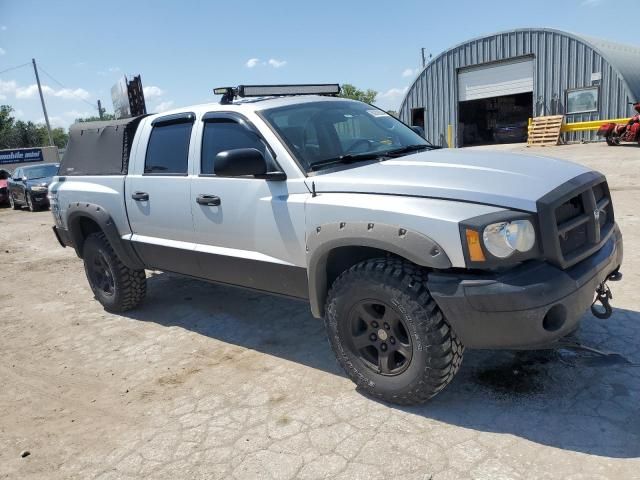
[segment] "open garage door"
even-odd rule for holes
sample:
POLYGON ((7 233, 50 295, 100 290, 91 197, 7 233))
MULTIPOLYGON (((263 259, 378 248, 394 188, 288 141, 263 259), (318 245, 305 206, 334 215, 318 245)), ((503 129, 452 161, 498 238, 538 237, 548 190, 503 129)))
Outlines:
POLYGON ((459 98, 459 109, 458 146, 486 144, 524 142, 527 138, 527 123, 533 112, 533 59, 498 63, 462 70, 458 74, 459 98))
POLYGON ((522 93, 533 92, 533 59, 525 59, 521 61, 497 63, 460 71, 458 75, 459 97, 460 102, 522 93))

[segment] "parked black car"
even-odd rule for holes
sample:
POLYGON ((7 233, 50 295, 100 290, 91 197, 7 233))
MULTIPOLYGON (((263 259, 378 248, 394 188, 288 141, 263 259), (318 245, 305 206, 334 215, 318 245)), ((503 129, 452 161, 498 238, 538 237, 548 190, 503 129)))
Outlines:
POLYGON ((497 143, 521 143, 527 141, 528 133, 528 121, 506 121, 504 122, 498 122, 493 131, 494 139, 497 143))
POLYGON ((32 212, 42 208, 48 208, 49 204, 49 200, 47 196, 48 190, 48 186, 58 171, 59 163, 49 163, 47 164, 40 164, 16 168, 12 176, 8 182, 8 189, 9 201, 12 208, 17 210, 26 205, 32 212))

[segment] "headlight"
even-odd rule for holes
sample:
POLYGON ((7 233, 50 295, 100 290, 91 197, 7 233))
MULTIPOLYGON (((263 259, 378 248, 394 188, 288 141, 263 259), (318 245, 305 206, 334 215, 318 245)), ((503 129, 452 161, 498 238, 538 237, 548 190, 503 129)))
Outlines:
POLYGON ((541 256, 540 243, 537 239, 535 214, 503 210, 470 218, 460 222, 460 230, 466 264, 471 268, 498 268, 510 264, 515 264, 541 256))
POLYGON ((48 188, 47 186, 34 186, 30 189, 34 192, 47 192, 48 188))
POLYGON ((490 224, 483 229, 483 242, 486 249, 494 256, 498 258, 506 258, 513 254, 515 251, 526 252, 532 249, 535 243, 535 231, 532 223, 528 220, 515 220, 490 224))

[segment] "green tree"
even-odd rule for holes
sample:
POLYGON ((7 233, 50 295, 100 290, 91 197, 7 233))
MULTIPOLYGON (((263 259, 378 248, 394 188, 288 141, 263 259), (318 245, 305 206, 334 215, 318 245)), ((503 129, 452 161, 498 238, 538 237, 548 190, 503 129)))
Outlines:
POLYGON ((103 113, 103 117, 101 120, 99 116, 92 116, 84 118, 79 118, 75 119, 75 123, 87 122, 100 121, 115 120, 115 115, 113 114, 107 113, 103 113))
POLYGON ((0 105, 0 149, 11 148, 12 141, 13 131, 15 120, 11 115, 13 111, 12 107, 8 105, 0 105))
POLYGON ((15 122, 12 134, 12 140, 10 148, 24 148, 44 146, 48 144, 48 137, 46 133, 46 127, 43 129, 38 127, 37 125, 30 121, 26 122, 19 120, 15 122))
MULTIPOLYGON (((49 145, 49 138, 46 126, 42 124, 36 124, 32 122, 16 121, 12 115, 13 109, 10 105, 0 105, 0 149, 41 147, 49 145)), ((58 148, 62 148, 66 146, 68 139, 68 134, 63 128, 56 128, 51 131, 51 136, 54 143, 58 148)))
POLYGON ((378 92, 372 89, 362 90, 358 88, 351 84, 343 84, 341 87, 341 92, 339 96, 345 98, 357 100, 370 104, 374 102, 378 92))
MULTIPOLYGON (((54 128, 51 132, 52 140, 56 147, 61 148, 65 148, 68 142, 69 134, 62 128, 54 128)), ((45 133, 46 136, 46 130, 45 133)))

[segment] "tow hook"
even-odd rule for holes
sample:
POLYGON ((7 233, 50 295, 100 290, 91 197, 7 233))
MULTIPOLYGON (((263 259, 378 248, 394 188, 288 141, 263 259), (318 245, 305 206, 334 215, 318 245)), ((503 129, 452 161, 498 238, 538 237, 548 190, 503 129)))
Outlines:
POLYGON ((595 293, 596 293, 596 297, 591 306, 591 311, 594 316, 600 319, 608 319, 612 314, 612 308, 609 301, 612 299, 612 293, 606 282, 609 280, 614 281, 619 281, 622 277, 622 272, 616 271, 608 275, 606 279, 597 286, 595 293), (597 306, 599 302, 602 306, 597 306))

